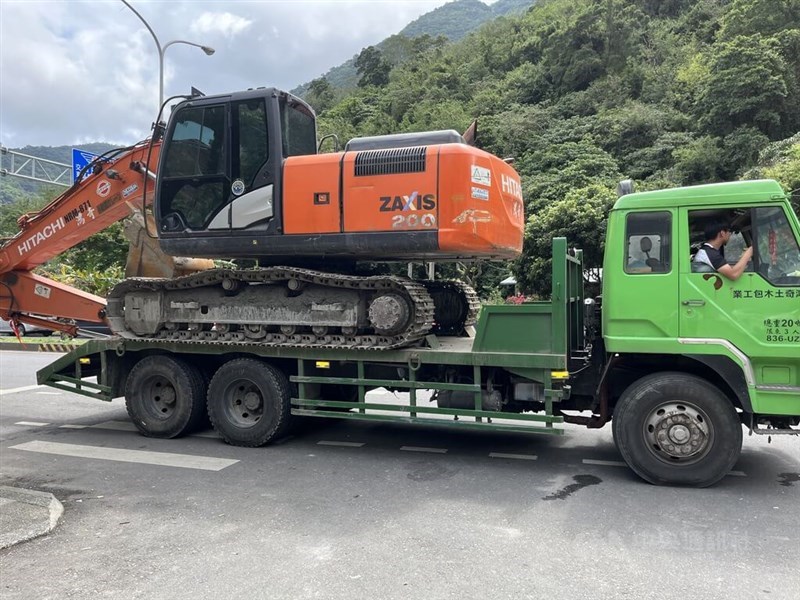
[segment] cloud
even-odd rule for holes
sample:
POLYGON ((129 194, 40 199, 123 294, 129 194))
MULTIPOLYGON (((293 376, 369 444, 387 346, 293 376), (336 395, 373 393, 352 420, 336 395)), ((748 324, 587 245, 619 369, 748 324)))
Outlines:
MULTIPOLYGON (((118 0, 27 0, 23 2, 0 1, 0 143, 8 146, 77 144, 88 141, 131 143, 147 137, 158 107, 159 61, 154 40, 138 18, 118 0)), ((222 0, 151 2, 132 0, 132 4, 153 28, 162 44, 172 40, 185 40, 216 48, 213 57, 185 44, 170 45, 165 54, 164 95, 188 93, 192 85, 208 94, 225 93, 261 86, 289 89, 311 80, 399 30, 410 21, 444 3, 445 0, 250 1, 222 0)))
POLYGON ((218 33, 228 37, 238 34, 247 29, 252 23, 252 21, 227 12, 221 13, 205 12, 192 22, 190 28, 192 32, 197 34, 218 33))

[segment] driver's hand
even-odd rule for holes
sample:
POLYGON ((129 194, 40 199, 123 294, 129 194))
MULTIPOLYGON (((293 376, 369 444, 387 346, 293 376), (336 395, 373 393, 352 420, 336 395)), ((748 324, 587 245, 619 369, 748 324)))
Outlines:
POLYGON ((747 247, 743 253, 743 257, 746 257, 747 261, 749 261, 752 259, 753 251, 753 247, 751 246, 747 247))

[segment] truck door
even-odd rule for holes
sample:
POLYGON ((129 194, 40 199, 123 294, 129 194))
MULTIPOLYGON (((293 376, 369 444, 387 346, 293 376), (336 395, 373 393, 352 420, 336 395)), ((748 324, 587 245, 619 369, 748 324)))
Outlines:
POLYGON ((675 219, 671 210, 637 211, 630 212, 621 219, 617 216, 609 220, 608 240, 624 239, 624 243, 607 243, 604 265, 604 301, 603 306, 604 334, 608 348, 612 351, 655 353, 663 350, 673 343, 678 333, 677 299, 678 277, 674 239, 675 219))
POLYGON ((800 403, 800 249, 798 245, 799 232, 794 231, 784 205, 760 205, 729 209, 681 209, 680 216, 682 222, 680 243, 685 250, 680 259, 681 280, 680 289, 680 335, 683 343, 705 347, 697 353, 734 356, 738 365, 743 366, 746 383, 757 388, 751 396, 754 412, 765 414, 784 414, 791 403, 800 403), (702 268, 691 262, 690 247, 699 243, 704 224, 711 219, 731 223, 733 234, 726 248, 726 260, 732 265, 738 260, 746 245, 754 245, 753 259, 746 272, 735 282, 715 272, 699 272, 702 268))
POLYGON ((316 124, 314 115, 307 106, 283 93, 278 93, 277 102, 261 97, 250 98, 231 103, 231 158, 230 162, 231 178, 231 200, 227 210, 219 214, 209 226, 210 230, 230 227, 233 234, 248 236, 254 231, 270 234, 280 234, 285 213, 282 194, 283 160, 296 155, 316 155, 316 124))
POLYGON ((219 212, 208 226, 209 230, 230 229, 237 230, 246 229, 258 224, 264 227, 274 214, 274 202, 273 193, 275 176, 270 154, 268 128, 267 106, 263 98, 254 98, 231 103, 230 116, 231 120, 230 135, 231 140, 230 173, 231 184, 228 204, 224 210, 219 212))

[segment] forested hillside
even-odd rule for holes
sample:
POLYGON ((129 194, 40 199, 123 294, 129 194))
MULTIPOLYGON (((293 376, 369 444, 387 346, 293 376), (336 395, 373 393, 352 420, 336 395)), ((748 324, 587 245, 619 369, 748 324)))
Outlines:
POLYGON ((800 0, 541 0, 522 16, 496 19, 454 45, 424 37, 406 61, 393 67, 378 52, 360 65, 360 87, 336 103, 331 96, 308 97, 320 110, 320 134, 336 133, 344 140, 354 136, 448 128, 463 131, 476 116, 479 120, 478 145, 499 156, 516 158, 515 166, 522 175, 528 220, 524 257, 513 268, 524 289, 538 293, 549 289, 549 249, 552 236, 565 235, 585 250, 589 264, 598 267, 602 254, 605 217, 620 179, 630 177, 643 189, 763 176, 779 178, 788 190, 800 187, 800 0))
MULTIPOLYGON (((397 33, 390 36, 375 46, 387 59, 394 66, 406 59, 401 49, 411 38, 426 36, 433 38, 441 36, 450 41, 457 41, 492 19, 506 15, 521 13, 531 6, 536 0, 499 0, 490 6, 478 0, 455 0, 424 14, 397 33)), ((343 64, 333 67, 323 77, 334 90, 349 90, 356 87, 359 79, 356 65, 357 55, 343 64)), ((312 82, 306 82, 291 91, 297 95, 305 96, 312 82)))

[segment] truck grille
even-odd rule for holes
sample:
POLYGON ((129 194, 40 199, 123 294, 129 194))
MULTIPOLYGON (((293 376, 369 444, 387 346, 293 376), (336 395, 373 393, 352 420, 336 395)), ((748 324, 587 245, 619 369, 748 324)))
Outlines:
POLYGON ((406 148, 373 150, 359 152, 355 159, 355 176, 385 175, 424 172, 426 168, 426 146, 406 148))

